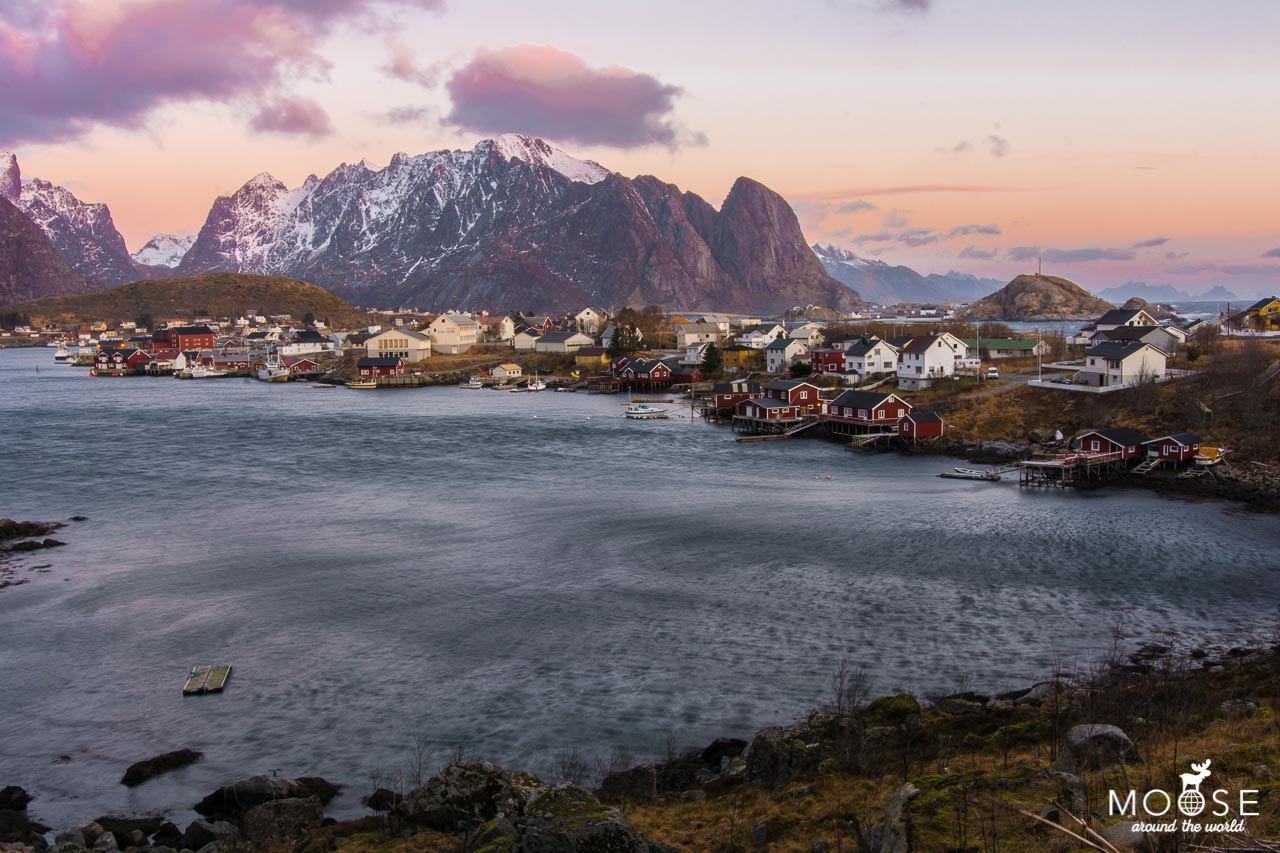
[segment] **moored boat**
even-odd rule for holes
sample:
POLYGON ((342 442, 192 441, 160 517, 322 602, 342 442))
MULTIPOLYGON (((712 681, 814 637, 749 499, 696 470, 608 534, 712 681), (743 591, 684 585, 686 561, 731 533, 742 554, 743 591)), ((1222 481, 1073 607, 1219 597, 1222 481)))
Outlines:
POLYGON ((471 390, 484 388, 484 381, 482 376, 471 376, 466 382, 460 383, 459 388, 471 390))
POLYGON ((666 419, 668 416, 668 409, 655 407, 647 403, 641 402, 631 402, 625 411, 625 417, 632 419, 666 419))
POLYGON ((291 370, 281 362, 277 356, 270 356, 256 372, 256 378, 261 381, 268 382, 288 382, 291 377, 291 370))
POLYGON ((360 390, 365 389, 374 389, 378 386, 375 378, 360 378, 348 380, 345 385, 347 388, 360 390))

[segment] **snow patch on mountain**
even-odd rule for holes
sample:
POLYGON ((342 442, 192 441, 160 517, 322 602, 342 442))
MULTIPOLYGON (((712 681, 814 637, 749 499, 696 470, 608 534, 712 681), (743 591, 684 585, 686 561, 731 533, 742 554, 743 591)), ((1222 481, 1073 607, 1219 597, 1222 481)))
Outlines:
POLYGON ((519 159, 529 164, 546 166, 577 182, 593 184, 605 179, 611 172, 595 162, 577 159, 549 145, 545 141, 516 133, 508 133, 500 135, 491 141, 493 150, 508 160, 519 159))
POLYGON ((144 265, 171 268, 177 267, 195 241, 195 235, 160 234, 153 237, 140 249, 131 255, 134 260, 144 265))

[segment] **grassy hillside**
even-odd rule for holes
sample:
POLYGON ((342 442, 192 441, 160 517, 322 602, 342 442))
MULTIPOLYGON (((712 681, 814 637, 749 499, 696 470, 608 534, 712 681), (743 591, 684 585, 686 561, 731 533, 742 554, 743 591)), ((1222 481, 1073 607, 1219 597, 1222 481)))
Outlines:
POLYGON ((316 285, 290 278, 230 273, 210 273, 191 277, 135 282, 115 289, 85 294, 37 299, 14 306, 13 310, 30 315, 34 322, 85 323, 101 320, 111 324, 149 314, 157 320, 193 316, 234 317, 254 310, 267 314, 287 313, 300 319, 309 313, 337 328, 367 324, 367 314, 316 285))
POLYGON ((974 303, 970 312, 972 318, 1016 321, 1039 320, 1087 320, 1097 318, 1115 306, 1094 296, 1073 282, 1063 278, 1046 275, 1019 275, 1002 289, 974 303))

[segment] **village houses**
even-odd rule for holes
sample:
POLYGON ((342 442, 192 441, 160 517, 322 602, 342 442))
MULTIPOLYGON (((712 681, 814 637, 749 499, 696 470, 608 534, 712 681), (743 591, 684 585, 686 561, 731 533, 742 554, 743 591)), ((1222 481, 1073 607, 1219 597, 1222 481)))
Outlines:
POLYGON ((920 390, 930 387, 936 380, 954 377, 958 368, 976 367, 978 361, 970 358, 967 346, 956 336, 948 332, 940 332, 910 338, 901 348, 897 367, 898 386, 904 390, 920 390))
POLYGON ((1076 375, 1075 379, 1077 383, 1094 387, 1109 387, 1133 385, 1146 381, 1156 381, 1164 378, 1166 372, 1167 354, 1151 344, 1139 341, 1108 341, 1091 347, 1084 352, 1085 365, 1076 375))
POLYGON ((807 355, 808 350, 805 344, 799 340, 788 338, 779 338, 772 341, 765 347, 766 365, 766 371, 775 374, 787 372, 795 360, 807 355))
POLYGON ((453 313, 440 315, 431 322, 427 329, 433 352, 445 354, 457 354, 466 352, 479 342, 480 325, 470 315, 453 313))
POLYGON ((430 336, 405 328, 392 328, 368 337, 365 342, 367 356, 378 358, 389 357, 397 357, 411 363, 421 362, 430 357, 432 353, 432 342, 430 336))

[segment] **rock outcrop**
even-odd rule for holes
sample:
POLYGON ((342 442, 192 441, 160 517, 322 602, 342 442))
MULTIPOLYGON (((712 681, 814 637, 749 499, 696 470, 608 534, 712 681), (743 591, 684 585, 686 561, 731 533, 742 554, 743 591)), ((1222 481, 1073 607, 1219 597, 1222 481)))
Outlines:
POLYGON ((158 776, 200 761, 203 757, 203 753, 188 749, 183 749, 162 754, 131 765, 126 771, 121 780, 121 784, 130 787, 137 786, 158 776))
POLYGON ((315 797, 323 804, 327 804, 340 791, 340 787, 323 779, 312 777, 303 777, 296 779, 261 775, 249 778, 218 789, 195 805, 194 810, 207 818, 238 820, 253 807, 277 800, 315 797))
POLYGON ((88 292, 98 288, 96 284, 77 272, 57 253, 46 234, 7 198, 0 197, 0 305, 6 305, 40 297, 88 292))
POLYGON ((1115 307, 1111 304, 1098 298, 1066 278, 1044 275, 1019 275, 1003 288, 973 303, 969 315, 971 319, 1017 321, 1069 321, 1094 319, 1115 307))

